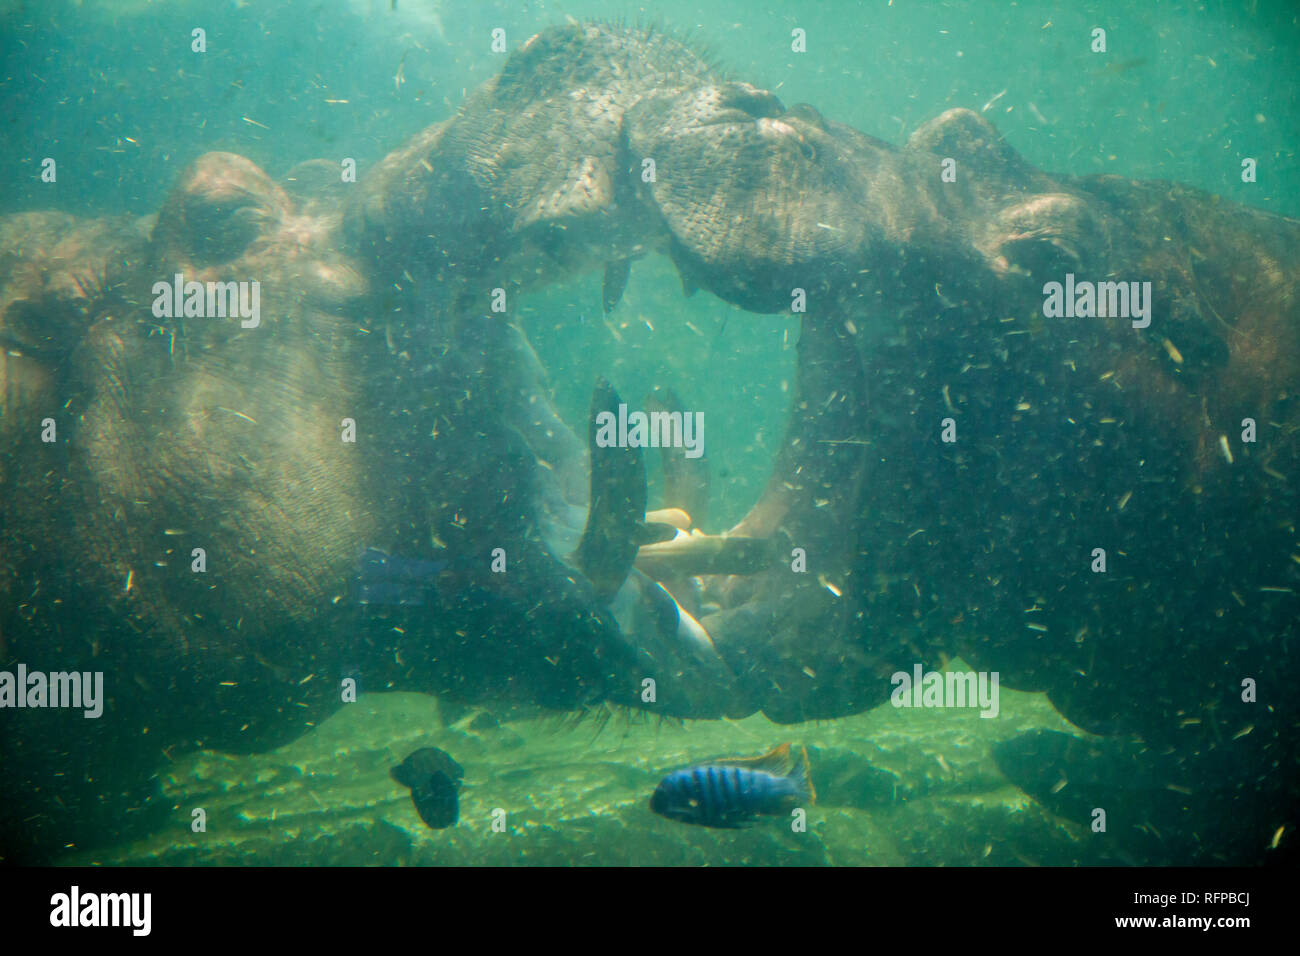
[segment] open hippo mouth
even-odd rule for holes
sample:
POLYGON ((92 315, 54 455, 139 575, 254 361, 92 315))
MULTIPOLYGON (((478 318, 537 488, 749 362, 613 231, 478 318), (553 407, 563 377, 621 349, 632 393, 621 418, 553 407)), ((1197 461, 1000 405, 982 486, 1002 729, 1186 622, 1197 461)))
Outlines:
MULTIPOLYGON (((938 282, 922 283, 929 299, 914 302, 899 278, 908 269, 924 277, 927 256, 940 256, 954 275, 983 268, 960 222, 981 197, 929 195, 920 172, 935 158, 900 150, 748 84, 725 81, 671 37, 572 25, 530 40, 453 120, 420 134, 369 173, 344 213, 346 247, 374 267, 381 306, 399 318, 387 330, 400 372, 384 371, 406 395, 414 388, 482 407, 473 421, 504 423, 523 449, 520 466, 487 471, 527 476, 528 512, 553 574, 500 578, 503 587, 526 586, 516 605, 545 610, 548 592, 590 596, 588 621, 604 623, 571 643, 617 664, 580 682, 614 700, 685 716, 743 715, 760 709, 780 722, 831 717, 863 710, 889 695, 889 677, 901 662, 936 658, 917 619, 936 612, 915 573, 881 586, 882 566, 860 538, 871 404, 864 361, 887 312, 944 308, 938 282), (617 412, 618 398, 600 388, 593 403, 590 457, 554 414, 536 357, 511 317, 525 292, 587 270, 604 269, 604 309, 616 307, 633 260, 656 251, 670 256, 688 294, 701 287, 750 312, 801 312, 798 379, 784 440, 765 493, 738 526, 712 537, 691 526, 686 491, 672 488, 660 505, 687 515, 646 521, 644 465, 639 449, 595 448, 596 415, 617 412), (468 362, 468 379, 453 387, 455 362, 468 362)), ((479 493, 480 513, 522 493, 472 480, 452 502, 479 493)), ((464 537, 455 523, 434 537, 464 537)))
MULTIPOLYGON (((765 707, 778 719, 795 720, 852 712, 880 699, 883 684, 860 676, 884 665, 844 637, 855 620, 853 507, 861 469, 862 371, 841 328, 805 321, 792 420, 768 490, 736 529, 710 536, 692 525, 690 477, 668 485, 661 507, 671 513, 646 515, 645 466, 641 449, 596 447, 597 415, 618 416, 621 400, 604 385, 595 391, 587 449, 558 421, 536 356, 511 316, 522 293, 584 271, 603 268, 605 311, 616 307, 632 260, 655 251, 670 255, 689 293, 699 285, 751 311, 789 311, 793 289, 817 295, 863 244, 870 185, 850 153, 866 138, 829 124, 808 106, 787 110, 776 96, 747 84, 720 82, 675 40, 574 25, 538 35, 513 56, 500 76, 471 97, 459 117, 418 136, 367 177, 345 214, 343 233, 358 256, 377 264, 383 305, 402 317, 387 331, 403 370, 394 377, 408 393, 424 366, 431 394, 460 392, 484 408, 473 420, 499 422, 520 439, 533 522, 548 554, 616 623, 604 636, 626 654, 604 696, 681 717, 741 716, 765 707), (468 362, 470 380, 449 388, 455 362, 468 362), (562 74, 547 67, 563 56, 562 74)), ((538 608, 563 571, 527 583, 538 608)), ((524 586, 523 565, 498 580, 507 589, 524 586)), ((692 470, 677 448, 667 468, 679 476, 692 470)), ((434 528, 439 540, 458 531, 434 528)))
MULTIPOLYGON (((351 678, 367 689, 418 689, 475 698, 510 697, 562 708, 605 700, 682 716, 748 715, 786 688, 746 651, 805 602, 801 594, 774 612, 781 595, 775 517, 752 534, 704 535, 693 525, 700 475, 681 477, 661 504, 672 511, 648 516, 644 451, 595 441, 599 415, 619 416, 622 401, 610 386, 595 389, 587 436, 579 436, 556 414, 541 365, 512 314, 525 291, 593 267, 606 270, 605 306, 614 308, 632 260, 677 241, 658 209, 645 200, 626 109, 637 97, 610 97, 609 53, 573 55, 556 91, 539 88, 526 61, 589 36, 566 28, 533 44, 454 121, 421 133, 349 190, 321 160, 294 167, 280 184, 242 156, 208 153, 185 170, 153 222, 126 224, 104 257, 76 261, 96 274, 71 283, 61 262, 31 272, 37 288, 10 290, 37 308, 6 311, 10 354, 33 359, 30 382, 68 394, 67 460, 37 444, 29 499, 48 499, 39 476, 68 471, 59 512, 36 522, 14 506, 15 555, 47 555, 28 570, 41 600, 22 607, 31 626, 6 632, 11 648, 53 668, 90 648, 137 674, 139 686, 175 697, 159 739, 194 740, 233 750, 273 746, 338 704, 334 681, 351 678), (74 289, 58 343, 46 317, 69 296, 74 289), (769 575, 774 583, 751 602, 741 579, 769 575), (516 100, 529 88, 505 124, 497 99, 516 100), (57 556, 42 542, 66 524, 57 556), (221 708, 209 704, 217 672, 221 708), (87 617, 103 630, 83 637, 87 617), (49 640, 62 627, 77 640, 49 640)), ((660 37, 645 47, 618 48, 627 62, 661 58, 658 89, 695 89, 706 77, 676 41, 660 37)), ((814 474, 804 469, 794 481, 774 480, 782 498, 814 474)), ((151 711, 141 703, 121 725, 148 725, 151 711)), ((684 473, 690 464, 680 448, 667 450, 684 473)), ((660 415, 686 412, 668 395, 660 415)), ((855 407, 843 391, 834 410, 855 407)), ((829 599, 834 582, 811 587, 829 599)))
MULTIPOLYGON (((764 714, 780 723, 842 716, 884 701, 898 676, 954 653, 1020 688, 1045 690, 1064 715, 1089 731, 1129 730, 1245 785, 1294 761, 1293 649, 1300 574, 1294 522, 1300 439, 1295 223, 1169 184, 1052 176, 1030 166, 977 114, 952 109, 893 147, 719 72, 683 43, 655 31, 572 24, 535 36, 448 122, 426 129, 352 182, 333 161, 304 162, 279 183, 242 156, 208 153, 187 168, 155 219, 89 222, 31 213, 0 222, 0 380, 5 434, 0 656, 41 672, 107 668, 117 679, 94 733, 56 732, 26 709, 3 712, 1 832, 38 829, 67 842, 44 801, 91 830, 104 792, 136 798, 171 746, 260 751, 300 734, 357 690, 411 690, 567 708, 605 701, 688 718, 764 714), (603 270, 603 310, 618 309, 633 262, 654 252, 670 257, 688 295, 701 288, 748 312, 798 314, 797 384, 766 489, 730 530, 710 525, 704 463, 666 447, 662 500, 648 498, 646 443, 624 429, 626 405, 685 427, 688 410, 667 390, 637 407, 600 379, 584 423, 560 418, 542 362, 523 332, 526 293, 583 272, 603 270), (1044 320, 1059 295, 1084 321, 1044 320), (1274 682, 1254 707, 1259 675, 1274 682)), ((1032 764, 1072 753, 1054 737, 998 759, 1032 764)))
MULTIPOLYGON (((636 652, 611 698, 627 700, 641 670, 656 682, 655 708, 701 717, 761 710, 781 722, 850 714, 888 697, 891 671, 953 651, 1000 668, 1008 684, 1046 690, 1070 717, 1098 730, 1114 725, 1119 709, 1152 710, 1151 726, 1210 700, 1206 676, 1188 662, 1179 694, 1143 693, 1099 595, 1068 572, 1102 532, 1125 557, 1150 550, 1134 512, 1166 524, 1171 497, 1136 498, 1132 489, 1159 483, 1198 490, 1178 504, 1194 516, 1170 526, 1191 555, 1213 540, 1282 534, 1274 528, 1229 529, 1201 491, 1212 481, 1221 495, 1268 494, 1266 472, 1239 486, 1216 473, 1216 455, 1246 413, 1241 395, 1255 395, 1254 415, 1287 416, 1288 359, 1263 368, 1224 338, 1224 315, 1280 314, 1291 306, 1279 268, 1296 242, 1289 222, 1216 221, 1191 191, 1159 192, 1118 178, 1056 178, 1030 166, 977 114, 954 109, 917 129, 903 148, 884 143, 747 84, 728 81, 671 37, 576 24, 535 36, 449 123, 424 132, 368 176, 344 221, 349 244, 403 295, 408 316, 437 299, 442 321, 406 324, 412 355, 461 329, 506 320, 521 292, 587 269, 604 269, 606 310, 616 306, 632 259, 658 251, 672 258, 688 294, 700 287, 752 313, 800 313, 799 380, 769 486, 746 518, 717 539, 683 533, 657 543, 646 532, 638 467, 592 460, 591 520, 600 548, 553 541, 547 551, 588 585, 619 621, 614 643, 636 652), (1073 274, 1120 278, 1137 263, 1152 280, 1157 322, 1044 323, 1044 288, 1073 274), (1214 288, 1201 243, 1214 243, 1220 276, 1260 275, 1263 294, 1226 279, 1214 288), (1197 235, 1180 246, 1162 236, 1160 222, 1197 235), (1251 231, 1270 236, 1266 253, 1251 252, 1251 231)), ((1201 608, 1207 594, 1241 594, 1207 563, 1187 561, 1161 585, 1201 608)), ((1133 601, 1132 618, 1168 634, 1166 603, 1133 601)))
MULTIPOLYGON (((1101 699, 1097 662, 1128 659, 1095 651, 1102 604, 1051 571, 1088 543, 1079 528, 1109 528, 1127 555, 1145 546, 1127 526, 1141 485, 1204 488, 1234 418, 1286 419, 1284 362, 1237 368, 1221 327, 1248 295, 1235 276, 1261 275, 1265 294, 1248 319, 1285 313, 1289 226, 1257 227, 1278 240, 1260 254, 1215 222, 1185 193, 1163 197, 1124 180, 1053 178, 1026 164, 981 117, 958 109, 922 126, 900 149, 745 83, 727 80, 683 43, 662 33, 574 24, 535 36, 448 122, 427 128, 349 185, 324 160, 302 164, 280 185, 242 157, 209 153, 183 174, 146 242, 126 226, 118 258, 80 256, 86 276, 55 266, 36 297, 58 309, 7 311, 14 359, 57 367, 72 396, 70 547, 79 600, 158 638, 147 646, 160 663, 176 655, 199 681, 207 648, 236 661, 239 691, 256 700, 267 680, 328 697, 305 679, 365 667, 373 686, 526 696, 557 707, 604 699, 702 718, 762 711, 783 722, 853 713, 887 697, 891 671, 937 657, 937 636, 961 625, 968 633, 943 643, 971 658, 997 646, 999 665, 1067 700, 1101 699), (597 441, 600 418, 622 412, 614 388, 596 387, 585 440, 562 421, 518 316, 528 291, 588 270, 604 270, 603 308, 616 309, 634 260, 658 251, 671 258, 688 294, 700 287, 750 312, 799 314, 798 384, 767 489, 735 528, 699 533, 699 468, 668 449, 674 479, 649 515, 643 449, 597 441), (1067 271, 1109 277, 1132 261, 1148 270, 1163 312, 1145 324, 1044 325, 1041 288, 1067 271), (176 276, 201 283, 261 279, 260 316, 224 321, 159 309, 148 287, 176 276), (1190 241, 1175 249, 1144 216, 1216 242, 1221 266, 1190 241), (181 554, 222 554, 204 576, 176 576, 181 554), (989 635, 1021 631, 1026 612, 1052 648, 989 635), (1086 432, 1063 440, 1035 420, 1048 414, 1086 432), (968 504, 1024 494, 1023 506, 972 512, 968 504), (81 315, 89 330, 68 349, 53 341, 81 315), (1222 276, 1218 301, 1197 273, 1222 276), (1116 443, 1104 429, 1133 422, 1116 443), (1197 383, 1223 381, 1213 400, 1197 383)), ((1223 520, 1207 510, 1183 532, 1191 554, 1223 520)), ((40 522, 15 552, 39 552, 40 522)), ((1186 587, 1211 573, 1193 566, 1186 587)))

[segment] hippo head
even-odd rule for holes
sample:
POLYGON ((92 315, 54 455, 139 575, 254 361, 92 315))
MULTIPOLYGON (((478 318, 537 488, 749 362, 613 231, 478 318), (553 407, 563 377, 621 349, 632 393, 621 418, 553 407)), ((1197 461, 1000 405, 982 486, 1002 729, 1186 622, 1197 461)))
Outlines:
MULTIPOLYGON (((637 31, 575 26, 534 38, 458 117, 387 160, 369 200, 350 216, 362 248, 385 253, 422 250, 394 261, 393 272, 414 286, 446 288, 456 262, 466 303, 484 302, 492 285, 519 290, 573 271, 661 250, 673 258, 688 293, 702 287, 750 311, 804 310, 799 376, 788 433, 767 492, 727 539, 765 540, 789 560, 730 574, 691 553, 690 542, 670 541, 640 547, 637 566, 679 598, 674 581, 692 575, 704 597, 693 620, 726 666, 721 685, 780 721, 834 716, 863 708, 889 694, 889 676, 903 663, 934 660, 960 624, 970 631, 962 652, 977 656, 980 632, 1019 629, 1022 612, 1048 591, 1050 573, 1014 589, 999 584, 1024 565, 1023 548, 1054 556, 1063 547, 1055 530, 1071 511, 1071 476, 1096 467, 1116 486, 1126 480, 1127 454, 1099 439, 1073 456, 1060 456, 1032 415, 1058 409, 1067 420, 1114 421, 1131 412, 1129 399, 1096 387, 1123 353, 1151 402, 1145 435, 1160 436, 1162 409, 1190 406, 1160 373, 1161 353, 1132 348, 1120 323, 1078 327, 1042 324, 1042 286, 1068 272, 1106 276, 1124 263, 1123 225, 1095 189, 1033 169, 978 114, 956 109, 919 128, 901 148, 882 142, 746 83, 728 81, 669 42, 655 51, 637 31), (1042 482, 1048 463, 1057 484, 1024 507, 954 523, 972 489, 992 500, 1042 482), (952 450, 938 444, 937 423, 961 416, 967 443, 952 450), (1002 449, 1009 435, 1023 436, 1024 462, 1010 463, 1002 449), (1008 400, 1016 416, 998 433, 985 423, 1004 422, 1008 400), (796 551, 810 559, 807 572, 792 569, 796 551)), ((1017 663, 1023 686, 1036 684, 1034 659, 1071 663, 1079 651, 1063 644, 1047 656, 1031 646, 1017 663)), ((1182 462, 1182 454, 1153 437, 1150 461, 1182 462)), ((1111 497, 1093 498, 1100 521, 1111 497)))
MULTIPOLYGON (((466 297, 452 307, 486 311, 489 291, 498 288, 516 292, 606 264, 618 265, 659 247, 665 238, 647 209, 636 201, 629 170, 632 161, 624 134, 624 116, 650 88, 686 90, 706 81, 712 69, 691 47, 666 34, 588 25, 568 25, 539 34, 510 56, 501 74, 471 95, 453 121, 429 128, 370 172, 348 214, 345 228, 361 254, 407 289, 416 284, 466 297)), ((619 276, 626 278, 625 267, 611 278, 610 300, 617 301, 619 276)))
MULTIPOLYGON (((895 148, 748 84, 727 80, 679 40, 642 30, 570 25, 534 37, 449 121, 420 133, 341 195, 326 163, 301 167, 281 186, 244 159, 218 153, 196 162, 163 208, 134 296, 148 311, 116 311, 92 327, 81 370, 95 398, 81 420, 103 440, 84 449, 84 547, 108 556, 98 588, 138 615, 142 581, 169 574, 171 557, 206 547, 225 553, 222 614, 151 607, 146 625, 178 634, 254 616, 262 628, 233 627, 253 675, 345 670, 347 641, 328 641, 330 661, 302 624, 320 608, 351 617, 337 627, 372 647, 406 634, 385 685, 527 694, 557 705, 605 697, 635 703, 642 677, 658 680, 660 710, 699 717, 764 709, 779 720, 831 716, 865 708, 888 692, 889 646, 929 660, 934 620, 959 621, 970 609, 940 596, 1032 534, 1012 524, 965 536, 929 527, 925 516, 958 506, 963 487, 1005 491, 1026 477, 1004 463, 993 435, 912 473, 891 472, 892 463, 917 458, 918 422, 967 411, 974 422, 997 420, 1006 375, 1026 383, 1019 405, 1047 408, 1069 391, 1058 355, 1100 378, 1120 344, 1099 326, 1085 350, 1059 329, 1008 329, 1027 294, 1057 270, 1108 267, 1113 231, 1081 188, 1033 170, 974 113, 950 111, 895 148), (633 449, 589 449, 554 413, 539 362, 510 315, 519 293, 580 270, 606 268, 606 308, 615 304, 629 261, 655 250, 671 255, 689 292, 700 286, 753 312, 805 308, 792 418, 768 488, 749 516, 724 537, 696 536, 688 522, 646 520, 643 466, 633 449), (261 280, 259 322, 191 317, 146 286, 179 276, 202 284, 261 280), (154 501, 178 502, 180 514, 227 516, 198 534, 154 501), (124 535, 88 497, 127 517, 124 535), (112 443, 155 453, 112 456, 112 443)), ((209 578, 187 578, 196 602, 214 600, 209 578)), ((593 402, 593 418, 619 404, 604 387, 593 402)))
MULTIPOLYGON (((1222 691, 1204 660, 1230 651, 1253 663, 1269 653, 1268 641, 1240 642, 1224 620, 1257 578, 1295 575, 1283 560, 1258 558, 1276 528, 1235 518, 1277 498, 1277 468, 1246 473, 1234 435, 1265 408, 1276 422, 1293 419, 1294 348, 1259 356, 1294 329, 1294 275, 1276 266, 1296 249, 1297 224, 1232 209, 1192 190, 1113 177, 1052 176, 1028 164, 979 114, 953 109, 918 128, 901 147, 890 146, 746 84, 716 82, 646 96, 626 115, 625 132, 633 165, 653 158, 658 178, 635 184, 639 201, 653 210, 688 291, 700 286, 751 311, 803 310, 798 382, 787 437, 765 495, 731 535, 777 539, 784 555, 807 556, 807 573, 791 573, 793 561, 744 578, 705 578, 704 588, 719 609, 700 621, 751 700, 777 721, 834 717, 888 697, 891 675, 955 650, 973 664, 999 670, 1008 686, 1046 691, 1069 718, 1098 732, 1138 724, 1153 738, 1211 722, 1222 691), (1098 311, 1090 318, 1050 318, 1045 295, 1075 278, 1128 291, 1145 285, 1145 315, 1098 311), (1086 560, 1104 537, 1130 567, 1167 569, 1122 593, 1103 590, 1086 560), (1162 667, 1143 672, 1159 647, 1162 667)), ((1284 612, 1270 606, 1239 614, 1259 636, 1285 631, 1284 612)), ((1268 453, 1293 461, 1290 438, 1273 442, 1268 453)))
MULTIPOLYGON (((111 301, 97 290, 61 373, 76 386, 66 425, 70 504, 68 607, 109 609, 97 618, 148 636, 132 652, 143 682, 189 688, 173 716, 179 735, 198 725, 213 745, 240 748, 284 739, 301 726, 267 703, 291 697, 307 721, 337 701, 337 680, 352 677, 369 689, 406 688, 570 707, 607 699, 635 702, 646 677, 676 682, 675 711, 721 714, 727 705, 711 684, 719 664, 678 639, 672 599, 630 567, 645 530, 645 479, 639 449, 611 449, 596 455, 557 417, 531 346, 509 321, 456 324, 440 309, 405 311, 374 292, 371 265, 346 250, 337 185, 318 162, 295 168, 282 185, 242 156, 212 152, 187 167, 161 209, 149 241, 137 240, 111 301), (241 728, 212 725, 203 713, 211 674, 222 673, 225 701, 249 716, 241 728)), ((619 405, 607 389, 598 393, 592 415, 619 405)))

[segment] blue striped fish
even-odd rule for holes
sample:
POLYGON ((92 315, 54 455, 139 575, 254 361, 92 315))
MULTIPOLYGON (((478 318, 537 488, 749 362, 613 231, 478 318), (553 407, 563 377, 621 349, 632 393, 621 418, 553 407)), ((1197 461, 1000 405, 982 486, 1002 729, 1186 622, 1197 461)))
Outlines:
POLYGON ((784 815, 796 808, 814 802, 815 794, 810 777, 806 748, 800 747, 796 754, 788 742, 766 754, 750 758, 725 758, 675 771, 660 781, 649 803, 653 812, 680 822, 718 828, 739 828, 749 825, 758 815, 784 815))

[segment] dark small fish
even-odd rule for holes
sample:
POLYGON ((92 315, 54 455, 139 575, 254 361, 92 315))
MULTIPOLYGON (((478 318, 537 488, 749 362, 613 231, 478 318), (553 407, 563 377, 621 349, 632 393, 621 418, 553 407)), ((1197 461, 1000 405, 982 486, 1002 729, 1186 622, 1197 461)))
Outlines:
POLYGON ((788 742, 758 757, 720 759, 673 772, 660 782, 651 800, 651 811, 679 822, 718 828, 739 828, 749 825, 757 815, 784 815, 799 806, 812 803, 816 797, 810 776, 806 749, 802 747, 795 753, 788 742))
POLYGON ((451 756, 439 748, 425 747, 412 753, 398 766, 391 768, 390 774, 394 780, 410 789, 414 806, 422 820, 431 828, 442 829, 455 825, 459 814, 458 791, 464 770, 451 756))

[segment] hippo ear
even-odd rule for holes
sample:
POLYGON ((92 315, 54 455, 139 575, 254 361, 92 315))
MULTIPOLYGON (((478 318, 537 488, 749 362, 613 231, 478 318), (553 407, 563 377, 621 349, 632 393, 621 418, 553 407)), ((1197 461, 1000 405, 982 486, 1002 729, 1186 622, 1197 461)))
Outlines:
POLYGON ((201 268, 232 262, 242 257, 253 243, 275 228, 287 213, 290 203, 288 196, 254 163, 236 154, 213 152, 200 157, 186 169, 162 208, 153 236, 155 252, 162 260, 183 268, 187 264, 201 268))
POLYGON ((968 109, 957 108, 949 110, 918 127, 908 139, 906 146, 908 150, 929 152, 942 157, 952 157, 963 163, 970 163, 985 169, 993 168, 1002 176, 1022 184, 1028 189, 1038 181, 1047 182, 1042 174, 1022 158, 1019 153, 1006 142, 994 126, 981 116, 968 109))

